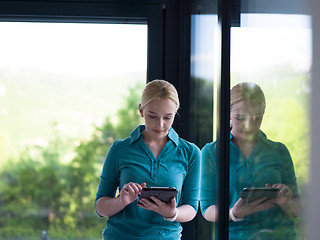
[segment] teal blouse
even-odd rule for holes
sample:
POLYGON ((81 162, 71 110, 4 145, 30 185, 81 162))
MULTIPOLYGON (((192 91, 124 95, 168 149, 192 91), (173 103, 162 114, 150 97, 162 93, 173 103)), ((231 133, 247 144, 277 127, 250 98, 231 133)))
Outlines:
MULTIPOLYGON (((176 198, 177 206, 187 204, 192 206, 197 213, 200 189, 200 150, 196 145, 180 138, 172 128, 169 130, 168 139, 169 140, 156 159, 153 154, 142 138, 142 132, 146 127, 142 125, 134 130, 128 138, 115 141, 110 148, 105 160, 96 196, 95 203, 101 196, 115 197, 117 187, 121 192, 123 185, 129 182, 141 183, 146 182, 147 186, 162 186, 175 187, 179 192, 176 198)), ((121 240, 138 240, 142 239, 146 240, 169 239, 175 240, 180 239, 182 228, 179 222, 172 222, 164 220, 162 216, 155 212, 138 207, 137 200, 130 204, 124 209, 107 220, 107 224, 103 232, 104 239, 121 240)))
MULTIPOLYGON (((247 160, 238 148, 232 141, 233 136, 230 133, 230 189, 229 194, 230 198, 229 207, 232 208, 238 199, 241 192, 245 187, 264 187, 266 183, 275 184, 280 183, 288 185, 293 192, 293 197, 298 197, 298 192, 294 168, 290 154, 286 147, 281 143, 268 140, 265 134, 261 131, 258 132, 258 141, 247 160)), ((277 206, 245 217, 244 221, 238 222, 229 221, 229 239, 295 239, 295 234, 293 220, 290 218, 277 206)), ((216 142, 205 144, 201 151, 202 155, 201 174, 201 185, 200 204, 201 212, 204 214, 208 207, 216 204, 218 187, 216 177, 217 177, 216 168, 216 142)))

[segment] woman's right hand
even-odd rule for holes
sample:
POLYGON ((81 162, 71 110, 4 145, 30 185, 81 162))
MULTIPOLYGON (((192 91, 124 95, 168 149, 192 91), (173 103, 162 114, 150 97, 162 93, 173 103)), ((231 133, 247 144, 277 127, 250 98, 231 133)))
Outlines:
POLYGON ((244 218, 244 217, 254 213, 257 212, 268 209, 274 206, 275 204, 275 199, 267 200, 266 202, 266 199, 268 198, 264 197, 251 202, 246 202, 243 198, 239 198, 237 202, 235 204, 232 211, 235 216, 235 217, 240 218, 244 218))
POLYGON ((145 182, 140 185, 140 184, 129 182, 122 187, 119 198, 120 198, 120 202, 125 206, 126 206, 137 199, 138 198, 140 193, 141 193, 142 188, 146 186, 146 184, 145 182))

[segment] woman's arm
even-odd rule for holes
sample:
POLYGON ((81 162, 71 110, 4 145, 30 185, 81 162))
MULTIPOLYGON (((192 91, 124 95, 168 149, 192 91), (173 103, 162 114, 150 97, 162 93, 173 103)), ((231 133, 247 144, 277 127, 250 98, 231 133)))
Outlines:
POLYGON ((196 215, 195 209, 192 206, 188 205, 183 205, 179 207, 178 208, 178 213, 176 221, 181 222, 187 222, 192 220, 196 215))
POLYGON ((96 209, 97 213, 101 216, 108 217, 110 217, 118 213, 122 210, 128 205, 132 202, 136 200, 141 192, 142 188, 146 186, 146 183, 139 184, 130 182, 130 183, 124 185, 120 192, 119 197, 113 198, 109 197, 105 197, 105 196, 98 199, 96 203, 96 209))
POLYGON ((123 201, 122 203, 120 197, 114 198, 106 197, 102 197, 98 199, 96 203, 96 210, 99 215, 105 217, 111 217, 119 212, 124 209, 126 205, 124 205, 123 201))
MULTIPOLYGON (((232 209, 233 215, 237 218, 243 218, 256 212, 262 211, 270 208, 274 206, 275 202, 275 200, 274 199, 268 200, 266 202, 266 198, 257 199, 257 200, 247 203, 244 199, 240 198, 239 198, 237 202, 235 204, 232 209)), ((212 206, 208 207, 203 216, 206 220, 214 222, 217 221, 217 216, 218 214, 216 205, 210 205, 212 206)), ((229 220, 231 221, 232 219, 230 215, 230 208, 229 210, 229 220)))
POLYGON ((172 218, 177 214, 175 221, 182 222, 186 222, 190 221, 195 217, 196 213, 195 209, 191 206, 186 204, 180 206, 176 208, 176 202, 175 198, 171 198, 171 202, 167 203, 163 202, 160 200, 152 196, 151 199, 154 201, 152 202, 145 198, 140 198, 138 204, 138 206, 148 210, 151 210, 161 215, 165 218, 172 218))
MULTIPOLYGON (((216 222, 217 218, 217 212, 216 205, 211 205, 211 206, 207 208, 207 209, 203 215, 204 217, 207 221, 216 222)), ((229 219, 230 221, 230 216, 229 219)))

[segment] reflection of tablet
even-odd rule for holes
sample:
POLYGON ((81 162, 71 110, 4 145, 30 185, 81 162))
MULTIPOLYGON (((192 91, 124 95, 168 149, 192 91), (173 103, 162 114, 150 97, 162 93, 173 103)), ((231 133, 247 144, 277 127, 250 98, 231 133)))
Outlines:
POLYGON ((274 188, 270 187, 272 188, 244 188, 241 194, 240 193, 240 197, 244 199, 248 202, 250 202, 264 197, 268 197, 267 198, 266 200, 273 199, 277 198, 279 190, 278 188, 274 188))
POLYGON ((141 198, 146 198, 151 201, 150 196, 153 196, 159 199, 164 202, 170 202, 172 198, 176 196, 178 192, 175 187, 144 187, 141 192, 140 197, 141 198))

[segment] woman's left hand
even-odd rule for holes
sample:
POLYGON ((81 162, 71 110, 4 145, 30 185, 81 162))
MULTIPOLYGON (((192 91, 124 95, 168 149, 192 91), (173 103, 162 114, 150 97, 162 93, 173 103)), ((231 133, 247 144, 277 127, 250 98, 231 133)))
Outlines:
POLYGON ((155 202, 152 202, 145 198, 140 198, 137 205, 142 208, 156 212, 166 218, 170 218, 174 216, 176 212, 176 201, 174 197, 173 199, 172 197, 171 202, 167 203, 163 202, 155 197, 151 196, 150 198, 155 202))
MULTIPOLYGON (((282 206, 286 204, 292 199, 293 193, 287 185, 283 184, 275 184, 271 187, 277 188, 279 189, 278 198, 277 196, 276 203, 281 206, 282 206)), ((270 187, 270 185, 268 184, 266 184, 266 187, 270 187)))
POLYGON ((279 189, 279 193, 277 199, 276 198, 276 203, 279 205, 284 205, 286 204, 292 199, 293 193, 287 185, 283 184, 273 184, 275 185, 271 186, 279 189))

